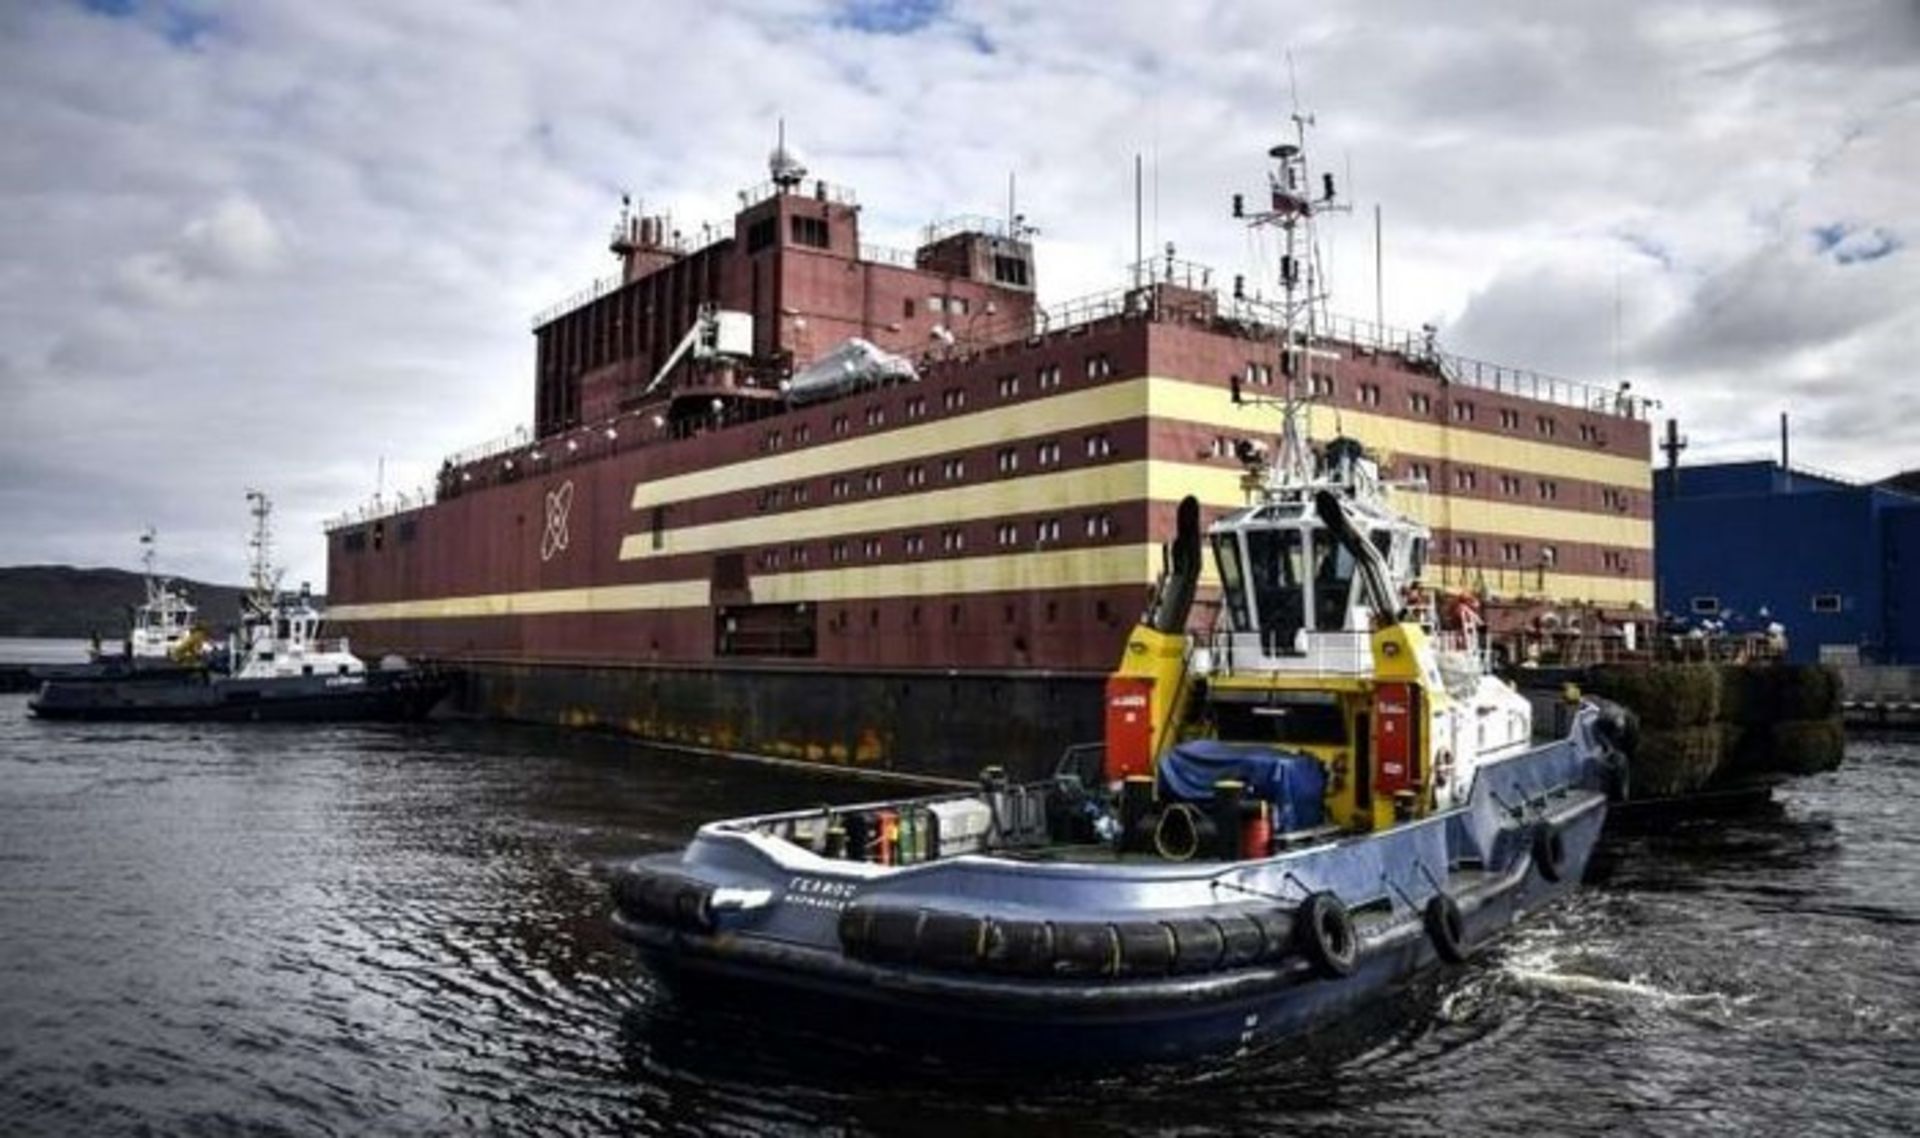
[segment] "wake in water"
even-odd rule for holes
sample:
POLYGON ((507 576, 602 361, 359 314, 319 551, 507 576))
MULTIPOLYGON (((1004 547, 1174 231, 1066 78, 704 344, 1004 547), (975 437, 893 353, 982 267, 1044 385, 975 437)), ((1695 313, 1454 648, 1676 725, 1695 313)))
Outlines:
POLYGON ((1605 900, 1590 898, 1578 903, 1562 918, 1523 930, 1495 957, 1490 979, 1532 999, 1563 999, 1651 1014, 1682 1014, 1727 1027, 1754 996, 1731 992, 1714 983, 1691 982, 1648 967, 1644 943, 1637 948, 1620 936, 1623 929, 1634 930, 1640 923, 1621 913, 1611 912, 1605 900))

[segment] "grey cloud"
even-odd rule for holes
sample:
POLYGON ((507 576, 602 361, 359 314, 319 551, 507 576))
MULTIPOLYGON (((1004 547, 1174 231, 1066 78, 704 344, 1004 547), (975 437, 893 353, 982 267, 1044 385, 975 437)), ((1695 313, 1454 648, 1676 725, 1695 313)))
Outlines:
MULTIPOLYGON (((859 190, 866 239, 909 244, 920 224, 944 212, 999 212, 1013 168, 1023 209, 1042 226, 1041 288, 1048 299, 1119 283, 1132 249, 1132 153, 1150 156, 1149 239, 1259 281, 1244 235, 1225 217, 1227 195, 1259 185, 1262 152, 1287 125, 1290 51, 1304 104, 1321 114, 1320 156, 1343 177, 1351 155, 1356 215, 1328 226, 1339 309, 1371 308, 1370 206, 1381 201, 1387 221, 1389 320, 1441 319, 1447 343, 1475 355, 1606 382, 1614 370, 1613 280, 1623 280, 1620 370, 1697 424, 1702 451, 1767 425, 1762 405, 1813 386, 1853 414, 1860 394, 1903 382, 1920 349, 1891 313, 1914 310, 1907 250, 1842 266, 1816 255, 1807 233, 1836 222, 1905 239, 1915 203, 1915 20, 1911 4, 1826 5, 1817 19, 1788 4, 1622 5, 1547 10, 1511 0, 1434 7, 1405 0, 1359 4, 960 1, 920 28, 881 37, 850 27, 828 0, 671 2, 533 11, 498 5, 266 2, 185 10, 189 35, 155 16, 119 21, 66 5, 0 5, 0 340, 8 414, 0 451, 0 560, 128 562, 139 525, 159 524, 183 572, 236 577, 245 485, 275 492, 295 578, 322 573, 318 521, 364 498, 384 455, 389 489, 425 481, 442 455, 525 422, 531 405, 529 313, 612 269, 602 242, 622 188, 689 230, 730 217, 733 190, 758 180, 778 114, 820 175, 859 190)), ((1910 447, 1908 428, 1868 414, 1863 425, 1808 409, 1807 454, 1847 432, 1910 447)))
POLYGON ((284 242, 277 227, 257 203, 242 194, 231 194, 206 213, 187 222, 174 242, 165 248, 140 252, 124 258, 114 269, 111 286, 116 296, 137 304, 175 307, 197 303, 213 286, 266 272, 282 260, 284 242))

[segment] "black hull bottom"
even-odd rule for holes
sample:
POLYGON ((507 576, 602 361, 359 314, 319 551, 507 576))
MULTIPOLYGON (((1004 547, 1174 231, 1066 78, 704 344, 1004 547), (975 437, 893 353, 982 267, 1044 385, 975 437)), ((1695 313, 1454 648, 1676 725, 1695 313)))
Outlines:
POLYGON ((37 717, 58 720, 139 722, 200 721, 277 722, 401 721, 423 718, 449 690, 444 678, 415 674, 374 673, 362 684, 345 686, 321 677, 250 681, 209 678, 199 675, 172 682, 87 680, 48 683, 28 706, 37 717))
POLYGON ((1104 675, 807 671, 793 668, 608 666, 461 662, 452 709, 479 717, 616 731, 654 742, 890 773, 973 781, 984 766, 1003 765, 1016 779, 1043 779, 1067 745, 1102 737, 1104 675))

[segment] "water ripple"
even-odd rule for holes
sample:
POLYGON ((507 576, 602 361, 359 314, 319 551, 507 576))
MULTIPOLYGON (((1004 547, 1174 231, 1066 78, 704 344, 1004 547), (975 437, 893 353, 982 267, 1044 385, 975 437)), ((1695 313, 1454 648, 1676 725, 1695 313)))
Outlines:
POLYGON ((606 928, 603 867, 619 855, 674 846, 710 815, 869 796, 872 788, 813 776, 657 755, 612 740, 456 724, 401 728, 85 728, 36 723, 0 698, 0 1112, 0 1133, 387 1134, 942 1134, 1484 1133, 1819 1133, 1920 1127, 1920 955, 1915 952, 1920 746, 1875 742, 1855 747, 1845 769, 1795 784, 1769 813, 1609 841, 1604 881, 1456 969, 1428 979, 1335 1028, 1227 1060, 1042 1080, 848 1044, 838 1023, 768 1024, 749 1009, 688 1012, 641 971, 606 928))

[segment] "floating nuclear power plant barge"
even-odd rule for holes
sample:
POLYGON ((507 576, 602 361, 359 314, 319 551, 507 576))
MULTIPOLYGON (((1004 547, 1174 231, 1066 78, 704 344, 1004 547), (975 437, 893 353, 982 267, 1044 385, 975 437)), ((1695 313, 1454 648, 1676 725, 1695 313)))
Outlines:
MULTIPOLYGON (((1136 265, 1129 286, 1053 306, 1038 303, 1031 232, 1018 216, 931 224, 912 252, 863 245, 854 195, 809 175, 783 146, 771 156, 771 181, 742 193, 732 229, 692 243, 661 218, 624 209, 611 238, 621 272, 537 317, 533 428, 525 437, 447 459, 430 502, 356 511, 328 526, 329 613, 365 648, 428 659, 460 670, 462 709, 482 715, 613 729, 664 742, 905 772, 971 777, 985 762, 1039 774, 1066 745, 1102 736, 1103 686, 1154 582, 1182 495, 1198 497, 1206 523, 1248 502, 1249 470, 1279 427, 1270 403, 1287 389, 1313 402, 1309 439, 1344 431, 1373 447, 1386 475, 1428 485, 1407 504, 1434 536, 1418 554, 1425 585, 1470 594, 1484 620, 1561 605, 1651 619, 1653 581, 1648 422, 1635 396, 1443 354, 1431 336, 1324 316, 1311 351, 1284 350, 1278 307, 1170 254, 1136 265)), ((1218 583, 1202 582, 1197 628, 1217 610, 1218 583)))

